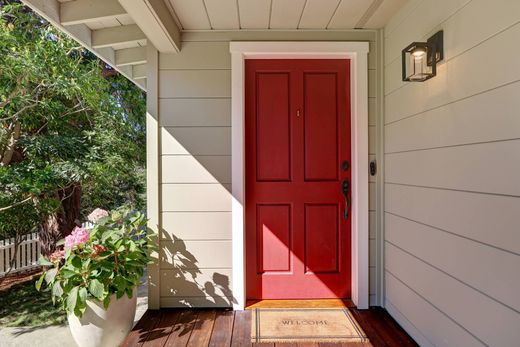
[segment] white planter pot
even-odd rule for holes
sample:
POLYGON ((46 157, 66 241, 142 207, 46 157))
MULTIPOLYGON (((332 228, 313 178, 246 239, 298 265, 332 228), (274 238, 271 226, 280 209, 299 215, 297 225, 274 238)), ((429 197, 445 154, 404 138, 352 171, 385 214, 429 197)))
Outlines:
POLYGON ((135 315, 137 294, 135 289, 131 300, 125 295, 116 301, 116 295, 112 295, 110 305, 106 311, 101 302, 87 300, 87 309, 81 319, 72 314, 68 316, 69 327, 72 335, 75 341, 79 347, 116 347, 123 341, 132 328, 135 315))

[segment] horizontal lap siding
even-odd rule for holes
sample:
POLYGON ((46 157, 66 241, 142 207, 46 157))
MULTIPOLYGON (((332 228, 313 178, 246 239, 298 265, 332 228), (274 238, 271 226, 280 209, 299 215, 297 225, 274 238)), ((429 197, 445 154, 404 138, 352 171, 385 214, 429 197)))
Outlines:
MULTIPOLYGON (((161 249, 161 306, 183 306, 187 304, 197 306, 219 306, 228 299, 229 294, 218 290, 210 296, 203 288, 212 273, 221 273, 231 281, 231 119, 231 62, 229 48, 229 41, 325 40, 354 40, 369 41, 370 51, 368 58, 369 96, 369 144, 370 160, 375 159, 377 150, 376 133, 378 102, 377 46, 375 33, 358 31, 346 32, 298 32, 252 32, 184 33, 182 51, 176 55, 161 54, 159 61, 159 101, 161 133, 161 198, 162 206, 161 249), (183 241, 187 251, 191 253, 202 273, 193 278, 191 274, 176 278, 170 249, 177 239, 183 241), (197 286, 190 286, 188 282, 194 282, 197 286), (214 264, 220 264, 216 270, 214 264)), ((370 304, 377 304, 376 292, 377 282, 376 240, 378 236, 376 221, 376 177, 371 177, 369 189, 370 207, 370 304)))
POLYGON ((389 311, 421 345, 472 346, 484 345, 501 346, 515 346, 520 338, 520 302, 517 295, 520 290, 520 234, 517 227, 520 207, 520 119, 518 115, 520 88, 520 48, 510 46, 520 35, 520 1, 456 0, 410 1, 385 29, 385 264, 386 306, 389 311), (445 58, 438 68, 438 75, 425 83, 405 83, 401 82, 400 51, 410 42, 425 39, 440 29, 444 30, 445 58))
POLYGON ((159 104, 161 115, 161 140, 162 220, 160 262, 161 272, 161 306, 166 307, 198 306, 202 307, 227 306, 232 305, 231 290, 231 106, 231 78, 229 46, 226 42, 195 43, 185 42, 181 53, 173 55, 160 54, 159 104))

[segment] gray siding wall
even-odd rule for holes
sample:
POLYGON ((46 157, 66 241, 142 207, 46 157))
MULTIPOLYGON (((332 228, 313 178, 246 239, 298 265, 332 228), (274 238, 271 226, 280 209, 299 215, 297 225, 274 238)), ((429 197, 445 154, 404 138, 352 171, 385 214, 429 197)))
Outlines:
POLYGON ((520 66, 518 41, 520 37, 520 2, 515 0, 412 0, 392 20, 385 29, 385 205, 385 266, 386 308, 422 346, 518 346, 520 335, 520 66), (444 29, 445 60, 438 68, 438 75, 425 83, 402 83, 400 50, 413 41, 424 41, 439 29, 444 29))
MULTIPOLYGON (((377 57, 376 31, 312 32, 248 32, 183 33, 182 51, 178 54, 160 54, 159 59, 159 94, 160 129, 161 205, 160 303, 162 307, 191 305, 196 306, 224 306, 232 303, 231 282, 231 137, 231 62, 228 43, 232 40, 252 41, 257 40, 275 41, 280 40, 315 40, 370 41, 369 68, 369 110, 370 138, 369 151, 372 160, 376 155, 376 130, 378 104, 377 57)), ((370 278, 371 304, 377 304, 376 291, 376 240, 379 234, 376 225, 376 177, 370 177, 370 278)))

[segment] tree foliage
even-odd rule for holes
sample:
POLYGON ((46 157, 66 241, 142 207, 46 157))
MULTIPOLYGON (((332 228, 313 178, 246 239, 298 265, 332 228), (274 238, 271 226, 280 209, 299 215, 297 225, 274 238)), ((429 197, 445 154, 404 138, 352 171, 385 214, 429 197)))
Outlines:
POLYGON ((55 231, 51 241, 56 241, 69 233, 80 214, 85 215, 97 206, 110 210, 128 203, 140 209, 144 203, 145 124, 145 96, 140 89, 117 73, 103 74, 110 68, 91 53, 27 8, 15 1, 0 0, 0 237, 28 232, 39 224, 55 231))

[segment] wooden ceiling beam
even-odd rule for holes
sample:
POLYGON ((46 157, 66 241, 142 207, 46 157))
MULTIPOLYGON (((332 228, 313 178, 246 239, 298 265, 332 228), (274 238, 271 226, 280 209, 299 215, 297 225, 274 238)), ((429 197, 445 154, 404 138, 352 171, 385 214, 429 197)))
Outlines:
POLYGON ((115 27, 105 28, 92 31, 92 47, 97 49, 98 48, 116 46, 121 44, 134 43, 144 40, 146 40, 146 36, 136 24, 131 24, 115 27))
POLYGON ((147 56, 146 47, 137 47, 133 48, 129 48, 117 50, 115 52, 115 62, 116 66, 120 66, 133 65, 143 64, 147 62, 147 56))
POLYGON ((119 0, 119 2, 136 23, 146 35, 158 51, 165 53, 175 53, 180 51, 181 47, 181 32, 176 22, 167 6, 163 0, 119 0))
POLYGON ((76 1, 63 2, 60 6, 60 21, 62 25, 70 25, 100 21, 101 20, 115 18, 126 14, 125 9, 119 4, 118 0, 74 0, 76 1))

